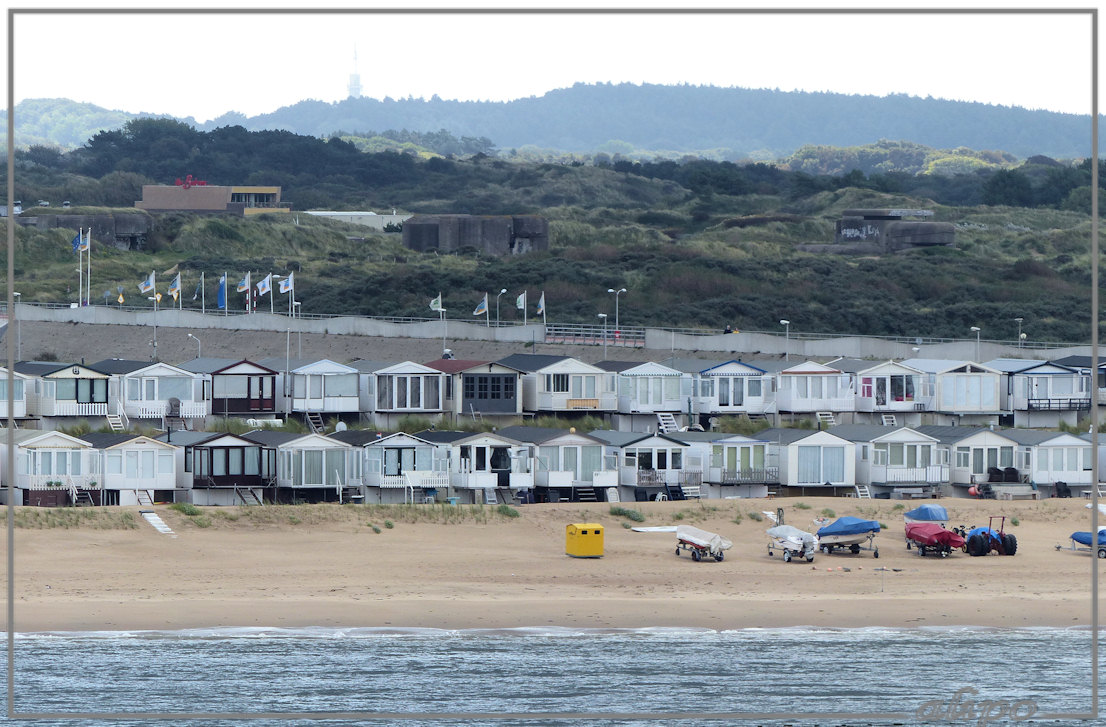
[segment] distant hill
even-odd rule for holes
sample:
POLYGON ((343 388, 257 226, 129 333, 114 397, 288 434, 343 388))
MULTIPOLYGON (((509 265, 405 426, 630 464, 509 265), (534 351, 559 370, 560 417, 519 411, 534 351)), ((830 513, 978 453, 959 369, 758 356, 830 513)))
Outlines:
MULTIPOLYGON (((203 131, 237 124, 249 130, 284 130, 318 137, 392 130, 426 133, 444 130, 456 137, 487 138, 503 153, 530 147, 581 153, 609 152, 625 155, 695 155, 724 160, 773 160, 788 157, 804 146, 860 146, 885 140, 906 141, 938 149, 1000 150, 1022 159, 1039 154, 1058 159, 1080 159, 1090 155, 1090 116, 898 95, 883 97, 682 85, 578 84, 539 96, 507 102, 468 102, 433 99, 348 99, 333 103, 309 100, 250 118, 234 111, 201 125, 191 118, 180 119, 203 131)), ((17 144, 50 143, 66 148, 78 147, 99 130, 118 127, 131 118, 153 115, 109 112, 87 104, 42 99, 25 101, 17 106, 17 144)))

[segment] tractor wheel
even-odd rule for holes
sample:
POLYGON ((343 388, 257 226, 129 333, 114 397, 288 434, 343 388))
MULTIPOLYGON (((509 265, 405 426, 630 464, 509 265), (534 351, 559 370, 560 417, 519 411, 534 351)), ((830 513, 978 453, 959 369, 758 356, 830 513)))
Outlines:
POLYGON ((1002 546, 1005 555, 1010 556, 1016 555, 1017 547, 1017 540, 1015 535, 1007 533, 1002 535, 1002 546))
POLYGON ((969 555, 974 557, 986 555, 989 551, 989 547, 985 537, 981 534, 977 533, 969 537, 967 544, 967 551, 969 555))
POLYGON ((855 554, 859 554, 860 550, 860 546, 857 544, 852 544, 850 547, 850 552, 855 555, 855 554))

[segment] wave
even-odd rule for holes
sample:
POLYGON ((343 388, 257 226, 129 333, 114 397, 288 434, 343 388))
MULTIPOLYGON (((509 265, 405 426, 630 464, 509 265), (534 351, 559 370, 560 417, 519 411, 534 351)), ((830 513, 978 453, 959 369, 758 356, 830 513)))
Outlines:
POLYGON ((1060 627, 1038 626, 1014 627, 995 627, 991 626, 837 627, 799 625, 784 627, 750 627, 738 629, 718 629, 687 627, 586 628, 545 626, 531 627, 448 629, 427 627, 221 627, 168 630, 114 630, 16 632, 13 637, 18 640, 39 639, 174 639, 193 640, 216 639, 345 639, 404 638, 421 639, 502 637, 541 638, 652 637, 697 639, 734 638, 838 639, 843 635, 865 640, 924 635, 951 635, 1023 634, 1027 636, 1090 631, 1087 625, 1060 627))

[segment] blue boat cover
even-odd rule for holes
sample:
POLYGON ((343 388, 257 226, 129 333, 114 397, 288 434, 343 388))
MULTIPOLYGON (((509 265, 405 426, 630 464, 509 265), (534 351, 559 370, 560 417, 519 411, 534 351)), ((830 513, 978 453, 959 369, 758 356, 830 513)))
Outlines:
POLYGON ((1001 539, 999 533, 991 528, 979 526, 972 529, 967 532, 966 539, 970 538, 975 535, 980 534, 986 536, 989 540, 998 541, 1001 539))
POLYGON ((948 521, 948 514, 946 508, 942 506, 933 504, 925 504, 905 513, 905 516, 917 521, 948 521))
MULTIPOLYGON (((1082 545, 1089 546, 1092 544, 1091 531, 1076 531, 1070 536, 1072 540, 1082 545)), ((1106 530, 1100 529, 1098 533, 1098 545, 1106 545, 1106 530)))
POLYGON ((880 531, 880 525, 878 521, 868 520, 863 520, 859 518, 848 516, 843 516, 832 523, 819 529, 817 533, 819 537, 830 535, 854 535, 880 531))

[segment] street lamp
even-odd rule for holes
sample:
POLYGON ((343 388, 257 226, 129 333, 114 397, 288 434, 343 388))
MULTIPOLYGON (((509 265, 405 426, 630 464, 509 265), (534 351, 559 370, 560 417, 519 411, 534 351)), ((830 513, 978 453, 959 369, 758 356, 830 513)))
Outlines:
POLYGON ((200 340, 195 336, 191 333, 187 333, 187 337, 192 339, 196 342, 198 347, 197 358, 202 358, 202 344, 200 340))
POLYGON ((789 361, 789 334, 790 320, 782 319, 779 321, 780 325, 785 325, 785 361, 789 361))
POLYGON ((280 280, 283 276, 270 273, 269 275, 270 281, 268 294, 270 298, 270 310, 271 314, 275 314, 275 306, 274 302, 275 294, 273 281, 280 280))
POLYGON ((17 325, 17 360, 22 360, 21 347, 21 318, 19 315, 19 305, 21 301, 21 293, 13 291, 14 303, 14 308, 13 312, 17 325))
POLYGON ((599 313, 598 316, 603 322, 603 344, 604 348, 603 351, 604 361, 607 356, 607 314, 603 313, 599 313))
POLYGON ((1014 319, 1018 325, 1018 338, 1017 347, 1020 348, 1022 347, 1022 341, 1024 337, 1022 333, 1022 327, 1023 317, 1018 317, 1014 319))
POLYGON ((152 343, 153 349, 153 355, 152 360, 158 360, 157 353, 157 316, 158 304, 161 297, 161 293, 155 293, 155 295, 146 297, 148 300, 153 301, 154 305, 153 330, 153 339, 152 343))
POLYGON ((507 293, 507 289, 501 289, 501 291, 497 294, 496 299, 497 325, 497 329, 500 324, 500 298, 503 294, 507 293))
POLYGON ((969 329, 976 333, 976 338, 977 340, 975 362, 980 364, 980 333, 981 329, 977 326, 973 326, 969 329))
POLYGON ((615 295, 615 327, 616 333, 620 331, 619 318, 619 311, 618 298, 621 293, 627 292, 627 289, 623 287, 617 291, 611 287, 607 292, 615 295))

